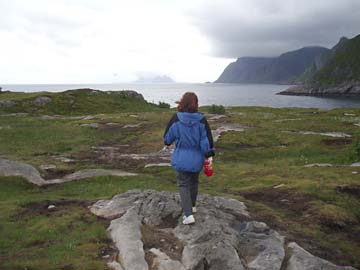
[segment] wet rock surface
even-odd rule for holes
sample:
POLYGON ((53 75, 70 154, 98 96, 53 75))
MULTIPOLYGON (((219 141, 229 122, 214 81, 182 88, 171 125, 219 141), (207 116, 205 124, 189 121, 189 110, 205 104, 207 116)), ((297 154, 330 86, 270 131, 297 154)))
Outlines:
POLYGON ((150 190, 132 190, 116 195, 110 200, 101 200, 90 207, 90 211, 95 215, 112 220, 108 229, 109 234, 119 251, 119 256, 113 264, 126 270, 132 269, 147 270, 198 270, 249 269, 253 270, 262 269, 273 270, 321 269, 325 270, 340 269, 353 269, 355 268, 337 266, 329 262, 314 256, 293 242, 287 245, 285 237, 268 227, 265 223, 252 220, 245 205, 240 201, 230 198, 205 195, 199 195, 197 206, 198 210, 195 215, 196 223, 192 225, 181 225, 182 215, 179 195, 175 193, 150 190))

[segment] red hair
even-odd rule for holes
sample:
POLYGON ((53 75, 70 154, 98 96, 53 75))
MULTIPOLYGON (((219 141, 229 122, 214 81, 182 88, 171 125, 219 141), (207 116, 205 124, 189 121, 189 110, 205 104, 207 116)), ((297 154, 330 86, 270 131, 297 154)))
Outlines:
POLYGON ((180 101, 178 103, 178 107, 177 105, 178 112, 187 112, 191 113, 199 111, 198 110, 198 98, 196 94, 192 92, 186 92, 182 97, 180 101))

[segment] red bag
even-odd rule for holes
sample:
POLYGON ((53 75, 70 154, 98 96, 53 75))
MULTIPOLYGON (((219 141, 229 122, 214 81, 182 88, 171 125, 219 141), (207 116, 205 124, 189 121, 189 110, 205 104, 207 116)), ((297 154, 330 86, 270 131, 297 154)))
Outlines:
POLYGON ((204 165, 204 172, 206 176, 210 177, 212 176, 214 172, 213 170, 212 163, 211 163, 207 160, 205 160, 204 165))

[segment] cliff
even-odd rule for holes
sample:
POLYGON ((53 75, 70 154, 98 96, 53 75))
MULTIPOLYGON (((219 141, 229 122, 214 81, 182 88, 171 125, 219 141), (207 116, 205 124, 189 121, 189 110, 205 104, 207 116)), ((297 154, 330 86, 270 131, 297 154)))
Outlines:
POLYGON ((256 57, 244 57, 238 58, 236 62, 234 62, 227 66, 221 75, 214 83, 292 83, 296 82, 298 77, 305 72, 305 71, 315 60, 319 56, 329 51, 328 49, 321 47, 306 47, 301 49, 285 53, 277 57, 270 58, 256 57))

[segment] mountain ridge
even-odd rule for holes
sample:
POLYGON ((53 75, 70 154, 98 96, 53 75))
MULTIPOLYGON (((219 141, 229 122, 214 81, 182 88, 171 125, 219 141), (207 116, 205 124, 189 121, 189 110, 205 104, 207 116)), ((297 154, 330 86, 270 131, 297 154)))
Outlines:
POLYGON ((310 46, 308 47, 304 47, 297 50, 286 52, 276 57, 241 57, 228 65, 220 76, 214 83, 276 83, 283 84, 296 82, 298 77, 303 74, 308 67, 312 64, 317 56, 330 50, 319 46, 310 46))
POLYGON ((296 87, 292 87, 279 93, 285 95, 335 96, 360 96, 360 34, 351 39, 341 38, 337 44, 332 48, 328 54, 323 54, 323 63, 317 67, 315 61, 312 65, 302 76, 302 81, 304 85, 296 87))

